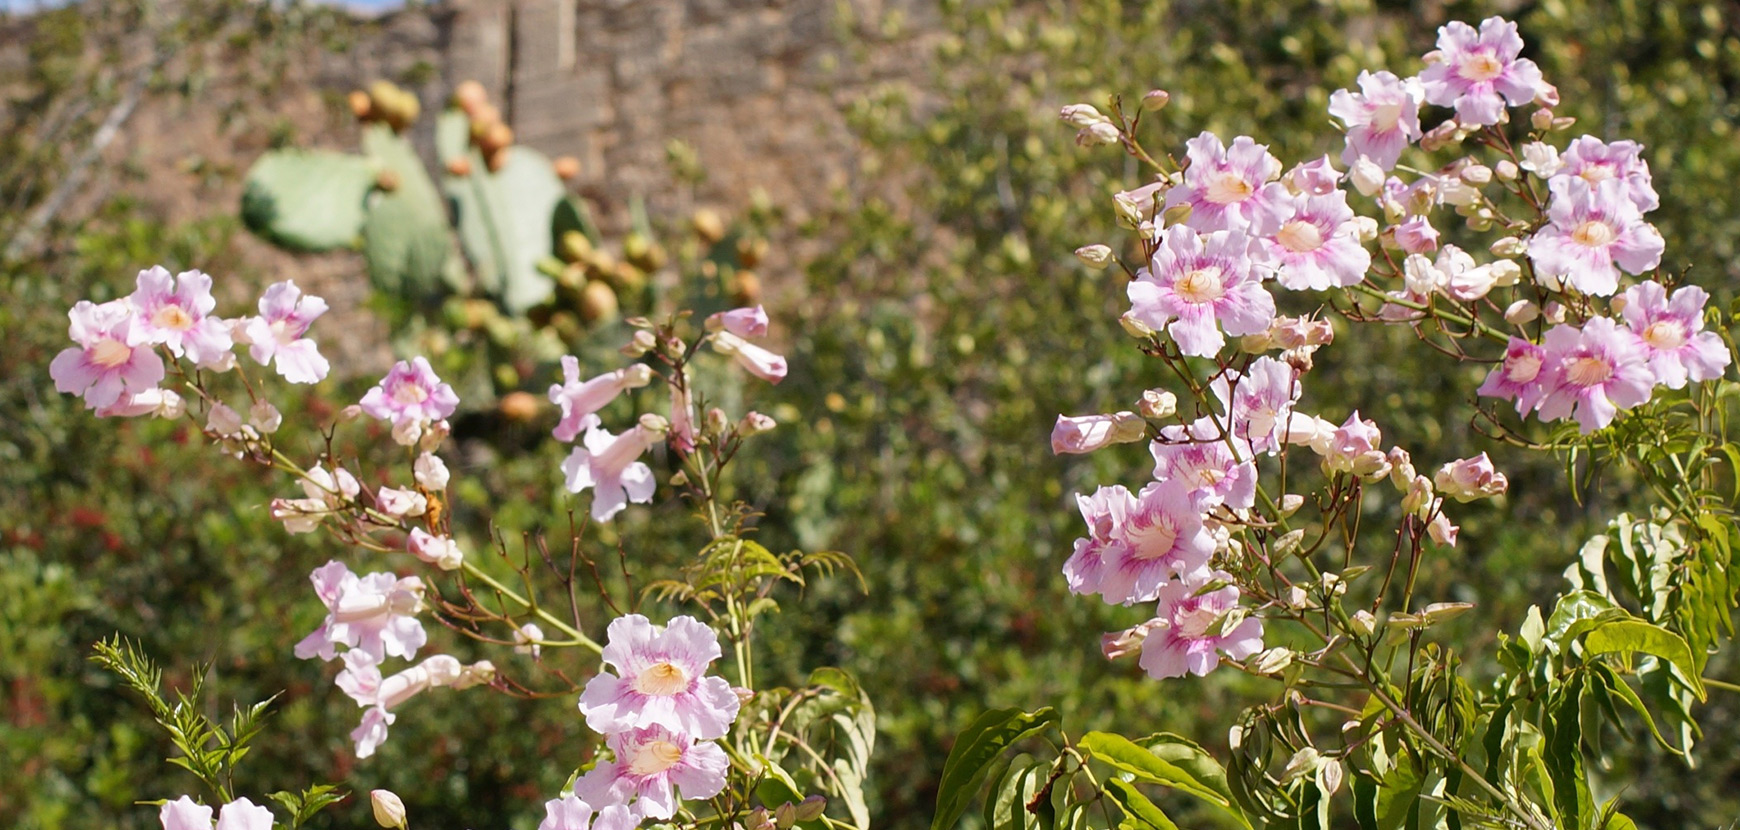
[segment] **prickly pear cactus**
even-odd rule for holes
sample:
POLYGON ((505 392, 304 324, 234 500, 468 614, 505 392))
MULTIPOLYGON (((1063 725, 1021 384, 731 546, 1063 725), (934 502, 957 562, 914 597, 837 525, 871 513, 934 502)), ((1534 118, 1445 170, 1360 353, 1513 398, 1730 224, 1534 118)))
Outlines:
POLYGON ((509 314, 519 314, 552 298, 556 283, 537 268, 540 261, 552 256, 557 211, 569 198, 548 157, 522 146, 501 147, 492 153, 495 170, 478 149, 466 143, 471 127, 467 116, 455 110, 441 114, 437 127, 437 147, 444 167, 443 190, 454 201, 460 240, 481 288, 497 299, 509 314))
POLYGON ((376 191, 369 196, 367 217, 362 226, 363 252, 376 290, 410 299, 431 298, 444 286, 456 292, 466 289, 463 267, 454 257, 454 244, 443 199, 411 144, 386 123, 375 123, 366 127, 362 141, 363 151, 378 169, 376 191))
POLYGON ((328 151, 278 150, 266 153, 249 172, 244 184, 241 211, 243 222, 253 232, 278 245, 296 251, 319 252, 352 246, 362 230, 366 215, 366 198, 376 183, 376 168, 364 157, 328 151))

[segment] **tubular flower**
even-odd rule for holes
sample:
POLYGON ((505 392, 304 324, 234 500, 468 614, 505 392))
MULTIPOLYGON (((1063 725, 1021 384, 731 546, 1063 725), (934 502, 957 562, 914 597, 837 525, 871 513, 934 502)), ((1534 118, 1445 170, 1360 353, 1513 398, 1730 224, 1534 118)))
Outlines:
POLYGON ((1625 302, 1621 313, 1627 325, 1643 344, 1648 365, 1657 383, 1675 390, 1684 387, 1688 380, 1700 382, 1721 378, 1731 359, 1729 352, 1718 333, 1704 331, 1703 309, 1708 300, 1707 292, 1695 286, 1685 286, 1675 290, 1670 298, 1662 284, 1650 281, 1629 288, 1623 295, 1625 302))
POLYGON ((1182 185, 1166 191, 1165 209, 1187 204, 1191 209, 1187 225, 1200 231, 1239 230, 1255 235, 1269 234, 1277 230, 1288 212, 1288 191, 1277 180, 1283 169, 1279 160, 1248 136, 1237 136, 1229 149, 1214 133, 1204 132, 1187 142, 1188 167, 1184 172, 1182 185))
POLYGON ((720 330, 710 337, 715 352, 733 357, 749 372, 766 381, 777 384, 786 376, 788 369, 786 358, 747 341, 728 330, 720 330))
POLYGON ((1647 365, 1644 348, 1635 335, 1619 328, 1612 319, 1595 316, 1587 321, 1581 330, 1562 324, 1548 331, 1543 341, 1549 373, 1544 382, 1548 391, 1538 408, 1541 418, 1549 421, 1574 416, 1585 435, 1608 425, 1620 409, 1628 409, 1648 401, 1655 379, 1647 365))
POLYGON ((287 280, 268 287, 258 304, 260 315, 239 322, 241 333, 249 345, 250 355, 261 365, 274 365, 279 374, 292 383, 317 383, 330 371, 330 364, 319 352, 316 342, 304 336, 312 322, 328 310, 326 302, 320 297, 302 294, 293 281, 287 280))
POLYGON ((1252 249, 1254 263, 1272 271, 1280 285, 1293 290, 1325 290, 1335 286, 1351 286, 1361 282, 1371 264, 1370 254, 1355 236, 1354 213, 1346 202, 1346 193, 1338 190, 1326 195, 1296 199, 1296 210, 1273 235, 1262 237, 1252 249))
POLYGON ((546 818, 538 825, 538 830, 632 830, 639 822, 639 818, 623 805, 608 805, 596 810, 585 801, 571 793, 560 798, 546 801, 546 818))
MULTIPOLYGON (((1253 361, 1244 375, 1229 371, 1210 383, 1211 391, 1226 409, 1230 430, 1234 436, 1248 442, 1252 452, 1278 453, 1284 442, 1290 415, 1301 394, 1297 371, 1283 361, 1266 356, 1253 361)), ((1312 338, 1301 338, 1302 342, 1281 344, 1286 348, 1311 344, 1312 338)))
POLYGON ((1623 182, 1610 179, 1593 186, 1581 178, 1561 177, 1549 181, 1553 196, 1548 210, 1550 222, 1529 240, 1528 254, 1541 274, 1560 278, 1583 293, 1605 296, 1617 291, 1619 269, 1638 275, 1659 265, 1666 244, 1658 231, 1643 220, 1635 204, 1627 197, 1623 182))
POLYGON ((1515 401, 1516 412, 1522 415, 1537 408, 1547 392, 1543 371, 1546 367, 1547 354, 1542 347, 1513 336, 1509 341, 1503 362, 1492 370, 1477 391, 1477 395, 1515 401))
POLYGON ((580 698, 579 708, 591 729, 608 734, 658 725, 705 741, 725 736, 737 716, 741 704, 725 678, 705 675, 711 663, 722 655, 715 631, 689 615, 676 617, 661 630, 641 615, 633 614, 613 619, 608 629, 608 640, 602 655, 605 665, 615 669, 616 674, 600 673, 591 678, 580 698))
POLYGON ((713 314, 706 318, 705 326, 708 331, 723 330, 742 338, 757 338, 766 336, 770 319, 761 305, 751 307, 739 308, 713 314))
MULTIPOLYGON (((1160 587, 1172 579, 1195 572, 1203 566, 1214 549, 1213 536, 1203 527, 1201 500, 1184 481, 1153 482, 1132 498, 1124 488, 1101 488, 1109 500, 1117 500, 1115 509, 1123 520, 1107 528, 1104 543, 1077 544, 1077 552, 1066 562, 1064 571, 1074 593, 1099 594, 1107 604, 1128 604, 1152 599, 1160 587)), ((1097 531, 1102 516, 1089 517, 1090 527, 1097 531)), ((1084 505, 1084 517, 1090 508, 1102 505, 1084 505)))
POLYGON ((710 798, 724 789, 729 760, 717 744, 658 726, 652 726, 607 735, 606 742, 615 755, 615 760, 601 763, 575 783, 574 793, 591 804, 622 804, 648 818, 665 819, 674 815, 679 798, 686 800, 710 798))
POLYGON ((1051 434, 1051 446, 1054 454, 1080 454, 1089 453, 1118 443, 1131 443, 1145 439, 1147 432, 1147 421, 1134 413, 1125 411, 1111 414, 1072 417, 1058 416, 1051 434))
POLYGON ((1267 331, 1275 315, 1274 299, 1251 272, 1247 238, 1238 230, 1200 234, 1187 226, 1169 227, 1151 261, 1127 287, 1134 319, 1152 330, 1166 330, 1186 355, 1213 357, 1226 344, 1224 335, 1240 336, 1267 331))
POLYGON ((156 388, 165 375, 163 363, 147 342, 131 307, 123 299, 97 305, 81 299, 69 312, 69 335, 77 345, 61 351, 51 362, 50 373, 59 392, 82 395, 89 409, 106 410, 156 388))
POLYGON ((562 417, 552 434, 560 441, 571 442, 582 432, 598 426, 600 422, 595 413, 606 406, 624 391, 645 386, 651 381, 653 374, 651 368, 643 364, 636 364, 581 381, 579 360, 572 356, 562 356, 561 361, 565 379, 563 384, 550 386, 549 399, 560 407, 562 417))
POLYGON ((1653 187, 1648 164, 1641 158, 1642 146, 1634 141, 1622 140, 1609 143, 1593 136, 1585 135, 1571 141, 1561 157, 1562 165, 1555 175, 1577 177, 1595 185, 1610 179, 1621 180, 1626 195, 1640 211, 1645 213, 1655 210, 1659 205, 1659 197, 1653 187))
POLYGON ((1257 474, 1248 445, 1238 437, 1224 437, 1221 429, 1212 419, 1204 418, 1193 424, 1188 432, 1182 427, 1170 426, 1163 431, 1161 440, 1151 442, 1150 449, 1155 462, 1154 477, 1157 481, 1181 481, 1204 509, 1224 504, 1235 509, 1249 508, 1254 504, 1257 474))
POLYGON ((1198 591, 1212 581, 1231 581, 1231 575, 1221 571, 1212 571, 1193 579, 1169 583, 1159 590, 1157 619, 1149 626, 1141 645, 1140 665, 1152 678, 1161 679, 1192 674, 1205 675, 1218 666, 1221 653, 1233 660, 1242 660, 1262 649, 1262 625, 1259 619, 1247 617, 1233 624, 1227 615, 1237 604, 1240 594, 1236 586, 1231 584, 1198 596, 1198 591))
POLYGON ((410 659, 426 641, 426 634, 415 614, 421 610, 424 585, 417 577, 399 578, 390 573, 373 573, 359 578, 340 562, 332 561, 312 572, 311 577, 316 593, 330 611, 322 625, 295 646, 295 655, 301 660, 318 655, 324 660, 334 659, 338 644, 365 651, 378 662, 390 655, 410 659))
POLYGON ((436 422, 453 415, 460 400, 450 385, 439 380, 425 357, 417 356, 411 361, 399 361, 380 382, 366 393, 360 402, 362 410, 373 417, 396 425, 402 422, 436 422))
POLYGON ((1467 126, 1494 125, 1501 120, 1505 105, 1518 106, 1528 103, 1549 89, 1537 65, 1531 60, 1518 57, 1524 44, 1517 32, 1516 24, 1495 16, 1482 21, 1478 30, 1457 20, 1440 27, 1436 51, 1427 56, 1427 65, 1419 76, 1426 103, 1454 107, 1458 122, 1467 126))
POLYGON ((223 363, 231 353, 233 342, 228 323, 210 315, 216 304, 211 292, 212 278, 197 270, 183 272, 172 278, 165 268, 158 266, 138 273, 135 290, 128 300, 136 312, 144 343, 165 344, 176 357, 185 355, 199 365, 206 366, 223 363))
POLYGON ((649 467, 637 459, 652 446, 662 440, 668 431, 668 422, 656 415, 642 415, 636 426, 617 436, 595 426, 587 429, 584 448, 575 448, 562 465, 568 491, 576 494, 590 488, 594 490, 591 514, 596 521, 608 521, 629 504, 650 502, 656 488, 656 482, 649 467))
POLYGON ((1394 167, 1405 147, 1421 138, 1422 134, 1418 112, 1425 98, 1418 79, 1404 80, 1387 71, 1361 71, 1356 80, 1360 91, 1355 93, 1345 89, 1337 90, 1329 99, 1328 113, 1347 126, 1346 145, 1340 159, 1350 167, 1362 157, 1370 158, 1380 169, 1387 171, 1394 167))

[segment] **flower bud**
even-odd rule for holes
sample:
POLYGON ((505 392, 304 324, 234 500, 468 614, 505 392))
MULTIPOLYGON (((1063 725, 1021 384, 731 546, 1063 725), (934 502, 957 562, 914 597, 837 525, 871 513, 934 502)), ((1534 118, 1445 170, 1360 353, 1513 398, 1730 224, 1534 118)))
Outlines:
POLYGON ((1164 89, 1154 89, 1146 93, 1141 100, 1142 109, 1149 112, 1156 112, 1166 107, 1170 100, 1170 94, 1164 89))
POLYGON ((1137 404, 1137 411, 1144 418, 1154 420, 1162 419, 1170 416, 1176 412, 1177 397, 1169 391, 1161 389, 1150 389, 1143 392, 1137 404))
POLYGON ((1540 309, 1531 301, 1524 299, 1513 302, 1504 310, 1504 319, 1512 325, 1521 326, 1533 321, 1540 316, 1540 309))
POLYGON ((1507 159, 1498 162, 1495 166, 1494 171, 1498 178, 1503 181, 1514 181, 1520 174, 1519 169, 1515 163, 1507 159))
POLYGON ((516 627, 513 633, 514 644, 514 653, 530 655, 534 658, 539 657, 541 652, 541 643, 544 639, 544 634, 539 626, 534 623, 528 623, 516 627))
POLYGON ((789 830, 797 821, 796 806, 790 802, 786 802, 777 807, 774 812, 775 824, 778 830, 789 830))
POLYGON ((1386 177, 1384 171, 1377 164, 1367 157, 1361 156, 1359 160, 1355 162, 1349 172, 1349 179, 1360 194, 1367 197, 1371 197, 1381 191, 1386 177))
POLYGON ((1402 508, 1405 513, 1422 517, 1435 501, 1435 494, 1431 481, 1422 475, 1416 475, 1410 483, 1409 487, 1402 501, 1402 508))
POLYGON ((1376 619, 1369 611, 1362 609, 1355 612, 1349 619, 1349 628, 1355 633, 1364 637, 1370 637, 1375 630, 1376 619))
POLYGON ((250 409, 250 425, 263 434, 272 434, 278 430, 282 422, 282 415, 273 405, 264 400, 257 400, 250 409))
POLYGON ((1489 251, 1497 256, 1508 258, 1520 256, 1527 252, 1528 246, 1527 240, 1519 237, 1503 237, 1493 242, 1489 247, 1489 251))
POLYGON ((1119 142, 1121 135, 1119 129, 1108 121, 1100 121, 1078 131, 1076 138, 1077 145, 1083 147, 1091 147, 1119 142))
POLYGON ((1379 226, 1376 220, 1371 217, 1357 216, 1353 220, 1353 229, 1355 237, 1362 243, 1368 243, 1377 238, 1379 231, 1379 226))
POLYGON ((406 810, 400 797, 386 789, 375 789, 370 792, 370 798, 373 814, 378 825, 384 828, 402 828, 406 826, 406 810))
POLYGON ((1062 108, 1059 114, 1060 119, 1075 127, 1084 129, 1098 123, 1108 122, 1107 118, 1091 105, 1087 104, 1071 104, 1062 108))
POLYGON ((243 425, 240 415, 232 408, 221 402, 216 402, 212 406, 208 414, 207 430, 220 437, 230 437, 241 432, 243 425))
POLYGON ((1533 112, 1530 119, 1532 127, 1537 130, 1545 131, 1550 129, 1554 116, 1553 110, 1543 107, 1533 112))
POLYGON ((1104 269, 1110 264, 1112 257, 1112 249, 1104 244, 1094 244, 1081 247, 1075 250, 1075 254, 1085 265, 1096 270, 1104 269))
POLYGON ((426 490, 435 491, 440 491, 445 489, 450 479, 449 471, 443 460, 432 453, 424 452, 416 460, 413 465, 414 478, 418 484, 426 490))
POLYGON ((1148 426, 1144 419, 1131 412, 1119 412, 1108 415, 1096 415, 1073 417, 1058 416, 1051 437, 1051 444, 1054 454, 1082 454, 1092 452, 1114 444, 1139 442, 1146 439, 1148 426))
POLYGON ((739 423, 737 429, 739 434, 743 436, 751 436, 761 434, 772 430, 777 426, 777 422, 770 416, 758 412, 750 411, 739 423))
POLYGON ((1133 312, 1125 312, 1119 319, 1120 326, 1131 336, 1140 339, 1151 339, 1157 334, 1154 330, 1133 316, 1133 312))
POLYGON ((1459 175, 1463 181, 1471 185, 1485 185, 1492 180, 1493 172, 1491 168, 1478 164, 1471 164, 1461 169, 1459 175))
POLYGON ((709 435, 716 436, 723 435, 729 426, 729 420, 724 411, 716 407, 707 410, 704 417, 705 427, 709 435))
POLYGON ((620 349, 620 353, 629 358, 640 358, 657 347, 657 339, 653 333, 645 330, 636 330, 629 343, 620 349))
POLYGON ((825 809, 827 801, 825 797, 820 795, 811 795, 797 805, 796 815, 799 822, 813 821, 821 817, 825 809))
POLYGON ((1266 650, 1257 655, 1251 664, 1252 670, 1259 674, 1268 675, 1278 674, 1291 665, 1294 657, 1294 651, 1284 647, 1275 647, 1266 650))

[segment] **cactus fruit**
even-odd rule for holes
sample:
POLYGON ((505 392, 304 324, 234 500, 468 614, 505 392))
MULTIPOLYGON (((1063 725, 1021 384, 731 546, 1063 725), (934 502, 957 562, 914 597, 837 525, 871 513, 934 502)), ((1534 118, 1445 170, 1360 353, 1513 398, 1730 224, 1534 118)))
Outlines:
POLYGON ((723 220, 718 213, 708 208, 701 208, 694 213, 691 222, 694 231, 708 244, 715 244, 725 236, 725 229, 723 220))
POLYGON ((347 97, 347 102, 355 118, 359 120, 367 120, 372 114, 372 101, 367 92, 356 90, 349 93, 347 97))
POLYGON ((578 176, 581 171, 581 162, 573 156, 562 156, 555 159, 553 163, 554 171, 558 178, 565 180, 572 179, 578 176))
POLYGON ((613 320, 619 315, 619 305, 616 293, 606 282, 594 280, 587 283, 580 293, 579 311, 583 320, 590 324, 613 320))

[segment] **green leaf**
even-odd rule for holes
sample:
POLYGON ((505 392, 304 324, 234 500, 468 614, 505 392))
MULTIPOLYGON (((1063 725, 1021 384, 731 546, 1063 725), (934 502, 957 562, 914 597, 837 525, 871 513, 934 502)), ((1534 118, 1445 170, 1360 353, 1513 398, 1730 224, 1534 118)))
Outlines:
MULTIPOLYGON (((377 191, 368 196, 368 213, 362 227, 363 251, 374 287, 385 294, 413 299, 432 295, 445 283, 453 282, 449 266, 454 244, 444 201, 411 143, 384 124, 377 123, 366 127, 361 141, 365 153, 383 170, 393 172, 399 181, 393 192, 377 191)), ((462 283, 447 286, 455 291, 466 288, 462 283)))
POLYGON ((1356 770, 1352 775, 1355 821, 1360 830, 1378 830, 1376 803, 1379 790, 1376 780, 1367 775, 1356 770))
POLYGON ((245 180, 240 213, 246 227, 274 244, 296 251, 317 252, 347 247, 356 241, 365 219, 365 199, 374 187, 377 169, 374 162, 362 156, 326 151, 282 150, 267 152, 251 168, 245 180))
POLYGON ((1700 676, 1699 667, 1689 646, 1681 636, 1664 628, 1639 620, 1621 620, 1607 623, 1591 630, 1583 640, 1584 649, 1588 655, 1644 653, 1650 654, 1667 661, 1678 668, 1700 701, 1706 700, 1706 693, 1700 676))
POLYGON ((1424 782, 1423 772, 1412 754, 1405 745, 1398 745, 1392 761, 1392 766, 1379 782, 1374 807, 1376 825, 1379 830, 1394 830, 1403 826, 1418 806, 1420 793, 1424 782))
POLYGON ((1133 785, 1114 777, 1106 781, 1106 793, 1112 797, 1128 819, 1122 826, 1158 830, 1177 830, 1177 825, 1133 785))
POLYGON ((1013 708, 991 710, 980 715, 959 735, 945 762, 938 790, 937 811, 931 826, 935 830, 944 830, 955 825, 975 795, 993 761, 1012 745, 1057 723, 1057 713, 1050 706, 1030 713, 1013 708))
MULTIPOLYGON (((1132 775, 1142 782, 1164 785, 1188 794, 1217 807, 1236 817, 1243 826, 1250 827, 1249 823, 1235 805, 1225 782, 1224 772, 1220 772, 1217 780, 1204 781, 1188 767, 1166 759, 1120 735, 1101 732, 1089 732, 1080 739, 1077 746, 1095 758, 1118 770, 1132 775)), ((1189 754, 1191 760, 1200 770, 1200 762, 1207 755, 1196 756, 1200 749, 1191 744, 1167 742, 1160 745, 1176 755, 1175 747, 1186 746, 1195 750, 1189 754)))
POLYGON ((1553 804, 1558 814, 1558 825, 1567 828, 1582 828, 1591 816, 1593 809, 1582 758, 1580 717, 1581 713, 1580 699, 1584 680, 1584 673, 1578 670, 1553 696, 1549 709, 1548 731, 1541 749, 1553 790, 1553 804))
MULTIPOLYGON (((1035 760, 1030 756, 1022 755, 1010 763, 1007 775, 1003 776, 997 791, 989 793, 992 830, 1025 830, 1030 827, 1039 830, 1050 830, 1052 823, 1047 817, 1044 821, 1026 808, 1042 791, 1053 765, 1047 762, 1035 760)), ((1047 816, 1054 812, 1047 798, 1039 807, 1047 816)))

